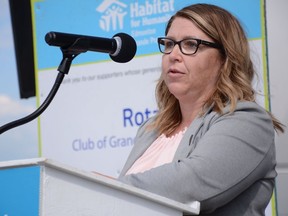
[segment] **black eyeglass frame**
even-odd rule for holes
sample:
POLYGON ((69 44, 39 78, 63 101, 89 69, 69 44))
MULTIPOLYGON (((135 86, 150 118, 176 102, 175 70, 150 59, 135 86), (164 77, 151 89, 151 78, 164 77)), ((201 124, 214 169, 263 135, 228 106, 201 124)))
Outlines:
POLYGON ((223 52, 223 46, 217 43, 207 41, 195 38, 186 38, 179 41, 176 41, 168 37, 159 37, 157 41, 158 42, 158 46, 161 53, 166 54, 170 54, 173 50, 176 45, 178 45, 180 49, 181 52, 185 55, 191 55, 195 54, 198 50, 200 44, 214 48, 219 49, 223 52), (197 41, 197 43, 196 48, 194 53, 188 54, 184 52, 183 53, 182 46, 179 44, 186 40, 193 40, 197 41), (174 44, 174 45, 170 52, 165 52, 161 50, 161 43, 160 43, 162 39, 167 39, 173 42, 174 44))

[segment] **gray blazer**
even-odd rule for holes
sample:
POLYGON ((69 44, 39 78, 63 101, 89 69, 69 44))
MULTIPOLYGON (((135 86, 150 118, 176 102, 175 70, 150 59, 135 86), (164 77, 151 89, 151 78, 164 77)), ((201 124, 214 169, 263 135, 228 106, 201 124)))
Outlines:
POLYGON ((264 211, 271 198, 274 186, 274 180, 277 174, 275 170, 276 162, 275 158, 274 131, 273 125, 270 117, 264 109, 252 102, 239 102, 235 111, 233 114, 229 114, 229 106, 225 108, 221 115, 209 109, 205 115, 194 120, 185 133, 176 152, 172 162, 155 168, 145 172, 136 174, 124 175, 132 165, 145 151, 157 137, 156 132, 144 128, 154 119, 151 119, 139 129, 135 139, 135 143, 119 177, 120 181, 134 186, 175 200, 189 205, 194 200, 200 201, 201 206, 200 215, 227 216, 252 216, 265 215, 264 211))

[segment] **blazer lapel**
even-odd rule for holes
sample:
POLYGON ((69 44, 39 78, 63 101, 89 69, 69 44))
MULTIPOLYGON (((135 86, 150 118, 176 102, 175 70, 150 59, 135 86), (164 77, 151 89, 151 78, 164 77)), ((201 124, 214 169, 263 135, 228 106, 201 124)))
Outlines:
POLYGON ((193 144, 194 136, 201 128, 203 124, 203 118, 201 117, 196 119, 195 119, 187 129, 185 133, 174 156, 173 162, 174 161, 178 161, 176 160, 182 159, 188 156, 188 155, 194 147, 194 142, 193 144))
POLYGON ((197 118, 193 121, 187 129, 182 139, 176 152, 174 156, 173 161, 178 161, 176 160, 182 159, 188 156, 195 147, 195 138, 197 134, 201 129, 204 124, 205 117, 213 110, 213 105, 214 107, 213 103, 210 107, 209 106, 204 114, 204 115, 197 118))

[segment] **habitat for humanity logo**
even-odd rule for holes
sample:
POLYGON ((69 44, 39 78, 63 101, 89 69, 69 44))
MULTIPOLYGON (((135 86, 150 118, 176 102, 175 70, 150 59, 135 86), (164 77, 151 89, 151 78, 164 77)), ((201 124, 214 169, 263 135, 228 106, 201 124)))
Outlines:
POLYGON ((114 31, 118 29, 123 29, 124 25, 124 18, 127 13, 125 10, 128 6, 124 3, 117 0, 104 0, 96 9, 96 11, 101 13, 102 15, 99 21, 100 28, 105 31, 109 32, 110 30, 114 31))

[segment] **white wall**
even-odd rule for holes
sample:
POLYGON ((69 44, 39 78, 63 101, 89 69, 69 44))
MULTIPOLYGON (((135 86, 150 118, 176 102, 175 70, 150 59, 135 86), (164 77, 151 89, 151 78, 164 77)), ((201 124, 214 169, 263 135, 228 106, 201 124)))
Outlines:
POLYGON ((277 167, 278 175, 276 183, 277 190, 277 194, 278 216, 288 216, 288 159, 288 94, 288 42, 288 15, 287 11, 288 7, 288 0, 266 0, 267 35, 268 39, 268 55, 270 87, 271 103, 271 109, 273 114, 283 123, 287 126, 284 134, 277 136, 276 140, 277 160, 278 164, 277 167))

